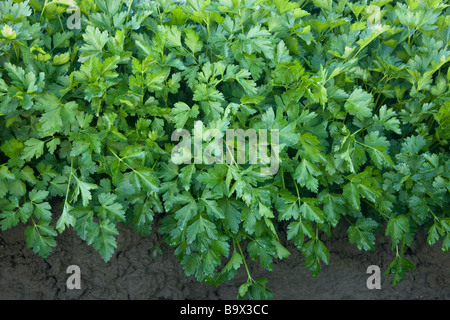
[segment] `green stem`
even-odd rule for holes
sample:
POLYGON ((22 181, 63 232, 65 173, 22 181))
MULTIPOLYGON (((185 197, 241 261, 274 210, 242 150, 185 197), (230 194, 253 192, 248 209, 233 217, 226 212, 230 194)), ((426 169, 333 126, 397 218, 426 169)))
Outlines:
POLYGON ((64 26, 61 19, 60 15, 58 13, 57 17, 58 15, 58 20, 59 20, 62 31, 64 32, 65 30, 64 26))
POLYGON ((371 207, 378 213, 382 216, 385 221, 387 222, 388 220, 384 214, 382 213, 374 206, 368 201, 365 199, 362 200, 371 207))
POLYGON ((438 223, 441 223, 440 220, 431 209, 432 208, 428 208, 429 212, 433 215, 434 220, 438 223))
POLYGON ((134 168, 129 165, 121 158, 108 146, 108 148, 119 161, 120 162, 124 164, 127 168, 132 170, 133 172, 142 177, 142 174, 134 169, 134 168))
POLYGON ((351 225, 353 226, 354 224, 344 215, 343 214, 344 219, 351 225))
POLYGON ((241 247, 239 241, 236 240, 238 239, 233 238, 233 241, 236 242, 240 253, 242 257, 244 266, 249 280, 253 282, 255 282, 253 278, 252 278, 246 262, 245 255, 244 255, 241 247))
POLYGON ((353 133, 352 136, 353 136, 360 132, 360 131, 367 130, 373 126, 375 125, 375 123, 367 127, 358 129, 358 130, 353 133))
POLYGON ((67 187, 65 200, 64 204, 64 208, 66 207, 68 203, 68 199, 69 195, 71 180, 73 175, 73 157, 71 157, 71 171, 70 173, 67 187))
POLYGON ((373 147, 360 142, 356 140, 355 141, 355 142, 367 148, 374 149, 372 150, 378 151, 380 150, 377 150, 377 149, 373 147))
POLYGON ((296 190, 297 196, 299 203, 300 205, 301 203, 301 198, 299 192, 299 190, 297 184, 293 175, 292 176, 294 183, 294 185, 296 190))
MULTIPOLYGON (((385 74, 375 85, 373 88, 373 90, 376 90, 378 85, 383 81, 381 80, 384 80, 387 76, 387 74, 385 74)), ((375 93, 375 91, 372 92, 375 93)))
POLYGON ((16 56, 17 62, 21 62, 19 60, 19 55, 18 51, 16 47, 16 43, 14 41, 13 46, 16 56))
POLYGON ((48 3, 48 0, 45 0, 45 2, 43 8, 41 12, 41 18, 42 16, 43 15, 45 10, 48 3))
POLYGON ((158 163, 161 157, 161 155, 155 162, 153 166, 152 165, 152 169, 154 169, 158 163))
POLYGON ((131 8, 133 1, 134 0, 130 0, 128 10, 126 22, 128 23, 129 19, 129 15, 130 15, 131 8))
POLYGON ((30 217, 34 227, 36 231, 38 231, 39 235, 40 234, 38 230, 37 227, 37 225, 34 220, 32 216, 30 217))
POLYGON ((113 155, 120 161, 118 162, 122 162, 124 163, 122 159, 111 149, 112 148, 108 146, 108 148, 113 155))

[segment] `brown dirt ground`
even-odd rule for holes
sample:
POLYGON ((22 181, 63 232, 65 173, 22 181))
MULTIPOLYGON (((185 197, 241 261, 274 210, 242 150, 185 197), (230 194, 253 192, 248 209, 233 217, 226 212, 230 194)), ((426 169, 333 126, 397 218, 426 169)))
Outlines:
MULTIPOLYGON (((23 300, 36 299, 55 300, 78 299, 124 299, 143 300, 147 299, 200 300, 235 299, 240 285, 247 280, 243 270, 231 281, 218 287, 214 287, 197 282, 195 278, 185 276, 181 266, 173 254, 173 249, 162 244, 163 255, 152 258, 151 249, 159 240, 156 230, 149 239, 140 235, 127 226, 119 225, 118 247, 109 263, 104 263, 96 251, 81 240, 73 230, 67 230, 56 238, 58 244, 49 258, 45 261, 25 247, 24 225, 0 233, 0 300, 19 299, 23 300), (81 268, 81 290, 67 290, 66 281, 69 276, 66 272, 67 267, 74 264, 81 268)), ((406 255, 415 265, 415 269, 409 273, 404 281, 395 287, 391 286, 389 277, 382 280, 382 290, 369 290, 366 285, 368 265, 379 265, 383 274, 394 257, 389 239, 379 234, 374 252, 362 252, 347 241, 345 224, 333 230, 331 239, 323 240, 330 251, 330 265, 324 265, 321 272, 317 278, 312 278, 310 271, 304 267, 304 260, 299 252, 293 247, 287 247, 293 253, 287 258, 274 264, 273 272, 268 272, 251 263, 251 271, 254 278, 263 276, 269 278, 268 287, 273 293, 275 299, 283 300, 324 299, 344 299, 348 300, 369 299, 397 300, 402 299, 450 299, 450 255, 441 252, 439 243, 430 248, 425 242, 426 236, 420 233, 411 248, 406 251, 406 255)))

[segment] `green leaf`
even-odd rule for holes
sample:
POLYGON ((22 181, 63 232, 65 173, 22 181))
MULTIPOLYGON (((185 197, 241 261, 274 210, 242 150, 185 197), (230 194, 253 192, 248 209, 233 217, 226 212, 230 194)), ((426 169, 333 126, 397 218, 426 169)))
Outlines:
POLYGON ((53 65, 58 66, 64 65, 70 61, 70 53, 68 52, 60 54, 54 56, 53 59, 53 65))
POLYGON ((218 219, 224 219, 224 214, 222 210, 215 199, 214 194, 208 191, 206 191, 202 194, 201 201, 204 206, 205 206, 207 214, 211 217, 218 219))
POLYGON ((81 54, 79 60, 82 63, 86 61, 90 58, 102 54, 103 49, 109 38, 107 31, 100 32, 99 28, 88 25, 84 34, 83 35, 84 45, 80 49, 81 54))
POLYGON ((319 181, 316 177, 322 173, 317 169, 316 165, 312 163, 305 159, 303 159, 300 164, 295 171, 294 177, 300 185, 300 186, 305 187, 309 190, 313 192, 318 192, 319 181))
POLYGON ((280 259, 286 258, 290 256, 291 252, 290 254, 289 250, 284 247, 279 241, 273 240, 274 245, 275 245, 277 256, 280 259))
POLYGON ((151 234, 152 226, 154 219, 155 212, 151 209, 149 201, 143 202, 145 203, 135 205, 133 213, 133 229, 145 236, 150 236, 151 234))
POLYGON ((238 292, 238 297, 244 298, 246 295, 250 286, 252 285, 252 283, 249 279, 248 281, 240 286, 238 292))
POLYGON ((130 176, 130 182, 139 190, 144 190, 150 192, 159 192, 159 181, 155 176, 154 171, 150 168, 141 167, 133 170, 130 176))
POLYGON ((397 284, 401 282, 405 277, 406 273, 410 271, 414 268, 414 264, 409 260, 399 255, 396 255, 395 259, 392 261, 385 273, 384 276, 386 276, 390 274, 394 274, 391 284, 395 286, 397 284))
POLYGON ((125 212, 121 204, 117 202, 117 196, 113 194, 107 193, 102 193, 98 195, 98 201, 100 202, 100 206, 96 206, 95 210, 98 214, 99 217, 103 219, 107 219, 112 222, 121 221, 125 221, 125 212))
POLYGON ((274 245, 269 240, 265 239, 260 239, 257 241, 252 241, 248 243, 247 250, 249 255, 253 261, 259 260, 261 264, 266 270, 271 271, 273 270, 273 258, 272 256, 276 254, 276 249, 274 245))
POLYGON ((196 202, 194 201, 193 201, 188 204, 181 207, 175 214, 175 218, 179 221, 180 227, 184 228, 187 224, 195 215, 198 211, 198 207, 196 202))
POLYGON ((361 120, 368 117, 372 116, 373 100, 373 96, 362 89, 358 88, 354 90, 345 103, 344 107, 347 112, 361 120))
POLYGON ((68 179, 66 176, 56 176, 55 178, 50 181, 49 185, 49 189, 48 189, 52 197, 58 196, 61 197, 65 195, 67 189, 67 185, 68 179))
POLYGON ((41 203, 48 197, 49 193, 48 191, 40 190, 33 189, 29 194, 30 201, 34 203, 41 203))
POLYGON ((329 250, 325 246, 321 240, 317 239, 313 239, 304 244, 302 251, 302 255, 305 259, 305 267, 311 270, 313 277, 317 277, 320 272, 321 268, 321 261, 325 263, 325 264, 329 264, 329 250))
POLYGON ((437 223, 435 223, 429 228, 428 233, 427 242, 430 246, 440 239, 440 235, 444 235, 444 231, 441 225, 437 223))
POLYGON ((94 226, 96 230, 97 236, 93 242, 93 246, 99 253, 105 262, 108 262, 111 258, 113 254, 115 249, 117 248, 117 244, 116 240, 114 236, 119 234, 115 224, 111 223, 108 219, 103 219, 97 224, 96 222, 94 226))
POLYGON ((402 143, 401 152, 404 153, 408 152, 411 154, 419 154, 419 153, 425 145, 426 141, 424 137, 420 135, 416 136, 413 136, 405 138, 404 142, 402 143))
MULTIPOLYGON (((19 156, 24 147, 23 143, 19 141, 16 139, 11 139, 9 140, 4 142, 4 143, 0 148, 1 151, 7 156, 11 159, 13 159, 19 156)), ((7 169, 6 167, 3 168, 7 169)), ((2 170, 1 167, 0 170, 2 170)))
POLYGON ((372 251, 374 250, 375 238, 373 231, 378 227, 378 223, 370 218, 358 218, 355 224, 348 228, 348 235, 350 243, 356 243, 359 250, 372 251))
POLYGON ((67 45, 72 37, 74 36, 74 32, 70 31, 67 32, 57 33, 56 32, 53 36, 53 46, 55 49, 58 48, 63 48, 67 47, 67 45))
POLYGON ((78 199, 78 195, 81 194, 82 202, 83 207, 87 207, 89 203, 92 199, 91 191, 89 190, 94 190, 98 188, 96 184, 85 182, 78 179, 76 179, 77 186, 74 192, 73 197, 75 200, 78 199))
POLYGON ((199 109, 198 105, 194 105, 191 109, 186 103, 181 102, 177 102, 171 110, 171 114, 174 118, 175 124, 175 128, 180 129, 184 128, 185 125, 189 118, 195 118, 197 117, 199 113, 199 109))
POLYGON ((39 219, 47 221, 51 221, 52 215, 51 211, 51 207, 49 203, 48 202, 44 202, 42 203, 34 203, 34 216, 39 219))
POLYGON ((379 116, 375 115, 374 117, 376 121, 380 121, 383 125, 386 130, 389 130, 401 135, 400 122, 396 117, 397 114, 395 112, 392 108, 387 109, 386 105, 384 105, 380 108, 379 112, 379 116))
POLYGON ((391 159, 387 153, 387 151, 390 145, 389 141, 384 137, 380 137, 378 131, 374 131, 365 136, 364 140, 364 144, 369 147, 367 151, 369 154, 372 160, 377 167, 381 169, 386 166, 390 167, 394 165, 394 163, 391 159))
POLYGON ((340 220, 340 216, 343 211, 343 206, 345 202, 342 196, 337 194, 333 194, 326 192, 320 193, 318 198, 323 204, 323 212, 326 218, 326 220, 330 222, 333 227, 337 225, 340 220))
POLYGON ((360 209, 360 194, 359 189, 355 183, 351 182, 348 182, 343 188, 343 196, 351 206, 355 209, 359 211, 360 209))
POLYGON ((284 12, 293 10, 299 7, 299 4, 294 2, 291 2, 287 0, 274 0, 274 3, 281 14, 285 13, 284 12))
POLYGON ((314 233, 311 225, 305 221, 301 220, 299 221, 292 222, 288 225, 287 238, 288 240, 292 240, 296 247, 300 250, 302 249, 305 238, 306 235, 310 238, 314 237, 314 233))
POLYGON ((202 50, 203 46, 203 42, 200 39, 199 35, 192 29, 188 29, 184 31, 186 35, 185 42, 188 48, 194 53, 196 53, 202 50))
POLYGON ((145 81, 147 88, 150 92, 157 92, 163 90, 165 86, 164 83, 167 79, 169 75, 169 69, 165 70, 163 70, 156 73, 148 74, 147 75, 145 81))
POLYGON ((212 222, 207 219, 200 216, 197 220, 192 223, 187 229, 187 235, 186 240, 189 245, 191 243, 200 236, 203 237, 201 238, 206 237, 210 239, 217 239, 218 234, 215 226, 212 222))
POLYGON ((145 153, 143 147, 139 145, 130 145, 126 147, 120 152, 120 159, 125 160, 129 163, 133 163, 132 159, 133 160, 140 160, 144 159, 145 155, 145 153))
POLYGON ((76 221, 74 228, 81 239, 87 241, 91 245, 94 240, 98 233, 98 229, 95 228, 96 224, 93 220, 94 214, 89 208, 69 208, 71 214, 75 217, 76 221))
POLYGON ((2 205, 2 211, 0 214, 0 227, 2 231, 5 231, 11 229, 11 228, 17 226, 20 221, 20 212, 18 212, 22 209, 19 209, 15 211, 16 207, 13 203, 9 203, 11 202, 5 200, 6 203, 2 203, 0 202, 2 205))
POLYGON ((227 263, 223 269, 221 273, 222 276, 225 275, 225 279, 230 280, 236 273, 236 272, 240 267, 243 264, 244 260, 241 254, 240 254, 235 250, 232 255, 230 259, 227 263))
POLYGON ((28 226, 25 231, 27 247, 32 249, 36 253, 42 257, 46 258, 51 254, 52 248, 56 246, 56 242, 54 238, 57 234, 53 227, 49 225, 49 221, 41 220, 37 223, 32 226, 28 226))
POLYGON ((181 31, 175 25, 165 28, 166 34, 165 44, 167 48, 180 47, 182 46, 181 41, 181 31))
POLYGON ((296 201, 288 204, 284 204, 282 207, 278 208, 279 218, 281 220, 288 220, 292 218, 297 219, 298 219, 300 210, 299 209, 298 203, 296 201))
POLYGON ((265 278, 261 278, 256 280, 250 279, 239 287, 237 299, 264 300, 268 300, 273 299, 273 294, 266 286, 268 280, 265 278))
POLYGON ((326 10, 330 12, 332 12, 332 0, 313 0, 314 5, 324 10, 326 10))
POLYGON ((410 230, 410 225, 408 217, 402 214, 398 214, 400 215, 392 215, 389 220, 387 225, 385 235, 387 236, 391 236, 393 246, 397 245, 410 230))
POLYGON ((25 147, 22 153, 21 158, 22 159, 28 161, 35 157, 38 158, 42 156, 44 152, 44 148, 45 142, 34 138, 31 138, 25 142, 25 147))
POLYGON ((60 234, 61 233, 66 229, 66 227, 72 226, 70 227, 75 227, 77 220, 70 212, 73 208, 73 207, 66 203, 64 206, 63 211, 61 215, 56 224, 56 228, 60 234))
POLYGON ((320 208, 316 206, 317 200, 314 198, 302 198, 303 202, 301 206, 300 207, 300 212, 302 213, 303 217, 309 220, 310 221, 314 221, 318 223, 322 223, 325 221, 324 218, 324 214, 320 208))
POLYGON ((228 170, 226 166, 219 165, 215 164, 214 167, 205 172, 200 173, 202 174, 197 175, 196 180, 204 184, 206 188, 210 189, 214 193, 224 195, 227 189, 226 187, 225 180, 228 170))
POLYGON ((235 234, 239 231, 239 227, 242 220, 241 219, 240 203, 235 200, 226 199, 222 199, 218 201, 218 207, 223 210, 223 221, 225 229, 230 231, 235 234))
POLYGON ((326 264, 328 265, 329 263, 329 257, 330 253, 329 251, 323 243, 322 241, 318 240, 316 240, 314 247, 314 251, 316 256, 326 264))
POLYGON ((185 190, 186 191, 188 191, 190 188, 192 179, 192 175, 195 173, 196 169, 195 164, 191 164, 182 168, 179 175, 179 179, 180 183, 185 190))

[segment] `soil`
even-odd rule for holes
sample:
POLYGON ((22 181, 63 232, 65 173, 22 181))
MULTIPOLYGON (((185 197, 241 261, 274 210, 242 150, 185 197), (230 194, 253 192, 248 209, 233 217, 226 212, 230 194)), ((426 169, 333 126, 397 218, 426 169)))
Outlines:
MULTIPOLYGON (((125 299, 142 300, 167 299, 178 300, 187 299, 200 300, 235 299, 240 285, 246 281, 246 275, 243 269, 233 280, 218 287, 214 287, 197 282, 195 278, 185 276, 181 266, 173 254, 173 249, 162 244, 161 248, 164 254, 152 257, 152 249, 160 240, 156 230, 151 237, 143 237, 127 226, 119 225, 118 248, 110 261, 106 264, 94 249, 79 238, 73 230, 67 230, 56 238, 58 245, 47 260, 43 260, 26 247, 24 232, 25 227, 19 226, 4 232, 0 232, 0 300, 19 299, 24 300, 35 299, 55 300, 78 299, 125 299), (67 290, 66 283, 69 276, 66 272, 69 265, 78 265, 81 270, 81 290, 67 290)), ((377 243, 374 252, 359 251, 356 246, 349 243, 346 234, 346 226, 342 224, 333 230, 331 239, 323 239, 330 251, 330 265, 325 265, 317 278, 312 278, 310 271, 304 267, 304 260, 299 252, 293 247, 288 247, 292 254, 287 258, 274 264, 273 272, 269 272, 250 264, 253 277, 268 277, 268 287, 273 293, 275 299, 283 300, 324 299, 345 299, 349 300, 368 299, 426 299, 450 299, 450 255, 442 252, 439 242, 430 248, 426 243, 426 236, 420 233, 412 246, 405 254, 415 265, 414 270, 408 273, 405 280, 394 287, 390 284, 391 277, 383 278, 380 290, 367 288, 366 282, 370 274, 365 273, 369 265, 378 265, 383 274, 394 257, 389 239, 381 235, 377 235, 377 243)))

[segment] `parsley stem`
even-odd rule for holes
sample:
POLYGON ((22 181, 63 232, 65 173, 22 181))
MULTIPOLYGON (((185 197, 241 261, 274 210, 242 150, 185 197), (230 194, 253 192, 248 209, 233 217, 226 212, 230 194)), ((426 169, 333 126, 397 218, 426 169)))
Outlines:
MULTIPOLYGON (((232 163, 230 164, 233 164, 237 170, 238 171, 239 171, 239 167, 234 157, 234 151, 231 146, 227 145, 226 144, 227 151, 228 151, 232 154, 232 158, 231 156, 232 163)), ((231 168, 230 166, 227 167, 231 168)))
POLYGON ((19 54, 16 47, 16 43, 14 41, 13 46, 16 56, 18 63, 19 61, 19 54))
MULTIPOLYGON (((360 132, 360 131, 367 130, 375 125, 375 123, 367 127, 358 129, 358 130, 353 133, 352 136, 353 136, 360 132)), ((357 140, 356 142, 358 142, 357 140)))
POLYGON ((238 239, 233 238, 233 242, 234 241, 237 243, 240 253, 242 257, 244 266, 249 280, 253 282, 255 282, 253 278, 252 278, 246 262, 245 255, 244 255, 241 247, 239 241, 236 240, 238 239))
POLYGON ((108 146, 108 148, 119 161, 120 162, 124 164, 125 164, 125 166, 135 172, 137 171, 134 169, 124 161, 123 162, 123 158, 121 158, 112 150, 110 146, 108 146))
POLYGON ((440 219, 439 219, 431 209, 431 208, 428 207, 429 212, 431 213, 433 217, 436 222, 441 223, 440 219))
POLYGON ((62 31, 63 33, 65 30, 63 23, 62 23, 60 15, 56 15, 58 16, 58 20, 59 20, 62 31))
POLYGON ((133 0, 130 0, 128 10, 126 21, 128 24, 130 12, 131 11, 131 7, 133 3, 133 0))
POLYGON ((152 169, 154 169, 158 163, 161 157, 161 155, 155 162, 153 166, 152 165, 152 169))
POLYGON ((342 215, 347 222, 351 225, 353 226, 354 224, 344 215, 342 215))
POLYGON ((388 220, 383 213, 382 213, 373 205, 368 201, 365 199, 362 200, 371 207, 384 218, 385 221, 389 221, 388 220))
POLYGON ((40 18, 42 18, 42 14, 43 15, 45 10, 48 3, 48 0, 45 0, 45 2, 43 8, 41 12, 40 18))
POLYGON ((67 187, 65 200, 64 205, 64 207, 66 207, 68 203, 68 199, 70 188, 71 181, 73 174, 73 157, 71 157, 71 171, 69 176, 68 183, 67 187))
POLYGON ((299 203, 300 205, 301 203, 301 198, 300 196, 298 187, 295 179, 293 175, 292 176, 293 180, 297 195, 297 196, 299 203))
POLYGON ((119 161, 119 162, 123 162, 123 160, 112 150, 110 146, 108 146, 108 148, 111 152, 119 161))
MULTIPOLYGON (((211 38, 210 21, 210 14, 209 12, 206 22, 206 24, 208 36, 208 44, 212 43, 211 42, 211 38)), ((212 56, 212 50, 210 46, 209 51, 209 55, 210 61, 213 61, 212 56)))

